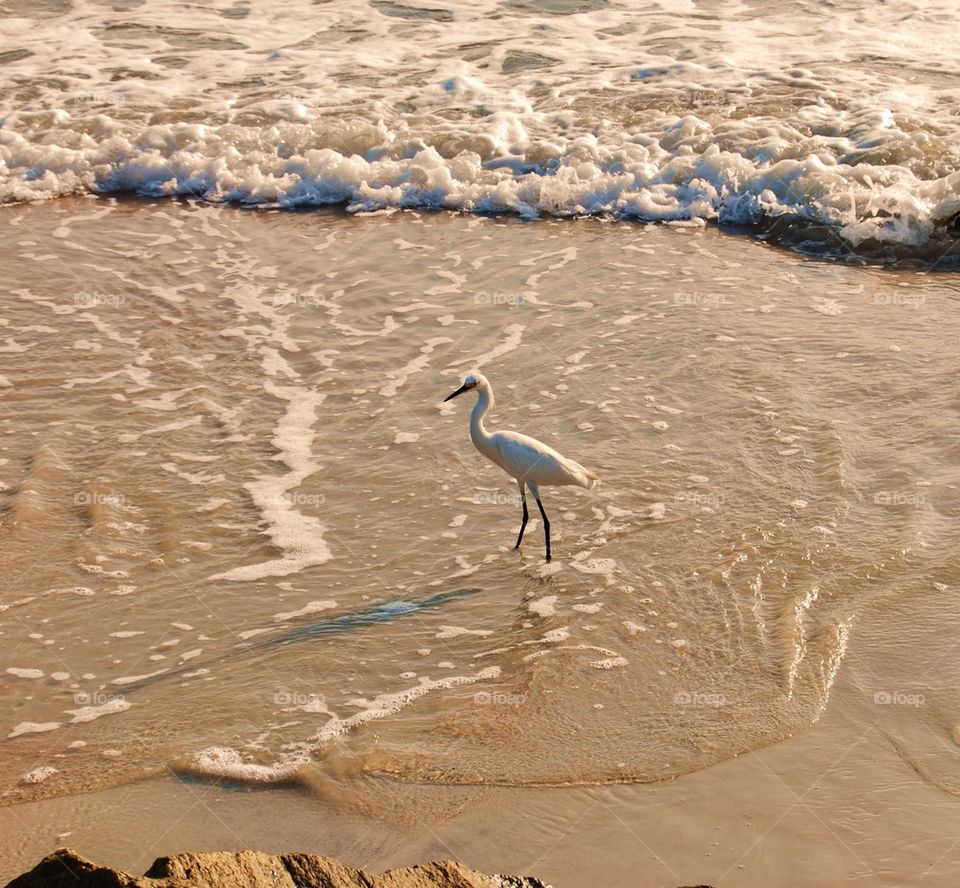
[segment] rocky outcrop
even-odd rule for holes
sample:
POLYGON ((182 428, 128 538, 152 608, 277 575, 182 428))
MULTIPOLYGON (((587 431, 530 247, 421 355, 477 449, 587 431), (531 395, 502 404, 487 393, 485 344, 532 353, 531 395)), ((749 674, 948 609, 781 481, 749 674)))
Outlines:
POLYGON ((143 876, 136 876, 95 864, 72 849, 60 849, 42 860, 35 868, 11 881, 6 888, 441 888, 551 888, 536 878, 480 874, 453 861, 439 861, 373 874, 346 866, 331 858, 309 854, 284 854, 276 856, 254 851, 232 852, 190 853, 158 858, 143 876))

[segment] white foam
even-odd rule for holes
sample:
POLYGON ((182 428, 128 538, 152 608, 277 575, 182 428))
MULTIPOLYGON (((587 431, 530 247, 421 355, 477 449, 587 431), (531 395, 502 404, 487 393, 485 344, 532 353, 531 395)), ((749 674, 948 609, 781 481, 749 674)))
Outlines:
POLYGON ((614 559, 598 557, 592 558, 583 557, 578 556, 571 561, 571 567, 581 573, 593 575, 600 575, 604 576, 608 584, 613 584, 617 563, 614 559))
POLYGON ((360 701, 366 706, 363 710, 346 718, 334 718, 318 732, 317 739, 324 741, 345 733, 366 722, 390 716, 421 697, 433 691, 498 678, 501 668, 494 666, 483 669, 475 675, 454 677, 432 680, 428 678, 421 678, 418 685, 399 692, 378 695, 371 701, 360 701))
POLYGON ((279 622, 287 621, 295 618, 320 612, 331 609, 337 608, 337 602, 330 600, 311 601, 299 610, 274 614, 273 619, 279 622))
POLYGON ((553 616, 556 612, 556 603, 559 596, 553 595, 542 597, 533 601, 528 604, 528 610, 543 617, 553 616))
POLYGON ((261 511, 267 524, 267 533, 274 544, 284 552, 281 557, 250 565, 239 566, 211 576, 213 580, 222 579, 235 581, 261 579, 268 576, 285 576, 322 563, 333 557, 323 537, 326 527, 316 518, 305 514, 293 506, 288 492, 298 489, 304 480, 321 467, 313 460, 311 449, 315 435, 311 428, 317 420, 316 411, 325 398, 324 394, 297 386, 282 386, 268 380, 266 387, 268 392, 287 402, 287 409, 276 426, 273 442, 279 449, 278 458, 289 466, 290 471, 282 475, 269 473, 245 485, 254 502, 261 511))
POLYGON ((815 295, 812 299, 812 309, 820 313, 829 316, 837 316, 843 313, 843 307, 838 301, 815 295))
POLYGON ((122 697, 116 696, 101 704, 81 707, 64 711, 73 716, 70 723, 87 723, 107 715, 114 714, 128 710, 132 705, 122 697))
POLYGON ((23 783, 32 784, 38 784, 43 782, 58 772, 58 769, 51 766, 40 766, 29 772, 21 778, 23 783))
POLYGON ((239 752, 233 749, 221 747, 210 747, 196 754, 191 763, 192 769, 201 773, 228 780, 253 784, 272 784, 288 779, 302 762, 285 762, 278 765, 263 765, 245 762, 239 752))
POLYGON ((36 723, 32 722, 23 722, 19 724, 7 735, 8 739, 30 733, 39 733, 51 731, 61 727, 59 722, 36 723))
POLYGON ((485 365, 502 357, 520 346, 525 325, 520 324, 510 324, 505 329, 506 337, 502 342, 486 352, 474 357, 453 362, 454 367, 466 365, 478 369, 485 365))
MULTIPOLYGON (((387 375, 391 381, 382 386, 379 393, 384 397, 394 397, 407 382, 411 376, 421 372, 429 365, 430 357, 438 346, 454 341, 446 337, 435 337, 430 339, 419 349, 421 355, 410 360, 405 366, 395 371, 389 371, 387 375)), ((394 310, 398 312, 410 310, 410 305, 409 307, 394 310)), ((426 303, 417 303, 417 307, 428 307, 426 303)))
POLYGON ((452 676, 442 679, 420 678, 419 684, 398 692, 377 695, 373 700, 359 699, 352 702, 362 707, 358 712, 345 718, 335 715, 307 742, 302 744, 285 759, 269 765, 246 762, 238 751, 223 747, 211 747, 196 753, 190 764, 190 770, 214 777, 251 783, 275 784, 291 779, 300 768, 312 760, 312 754, 331 741, 370 721, 389 717, 429 693, 500 677, 500 667, 487 667, 472 675, 452 676))
POLYGON ((10 667, 5 671, 9 674, 19 678, 28 679, 38 679, 44 677, 44 672, 41 670, 33 668, 10 667))
POLYGON ((598 669, 611 669, 621 667, 627 665, 628 661, 624 658, 619 656, 615 656, 590 662, 590 667, 598 669))
POLYGON ((150 673, 139 675, 122 677, 112 680, 112 684, 119 686, 123 686, 135 683, 161 675, 167 672, 168 668, 163 668, 150 673))
POLYGON ((485 637, 493 634, 493 630, 481 630, 483 629, 472 630, 457 626, 441 626, 439 630, 435 635, 436 639, 445 640, 467 635, 471 635, 481 637, 485 637))

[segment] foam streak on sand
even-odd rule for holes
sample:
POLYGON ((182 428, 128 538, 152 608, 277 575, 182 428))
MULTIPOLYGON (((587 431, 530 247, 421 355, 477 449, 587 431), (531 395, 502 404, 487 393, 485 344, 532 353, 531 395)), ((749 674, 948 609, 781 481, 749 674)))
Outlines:
POLYGON ((55 730, 61 726, 59 722, 36 723, 32 722, 22 722, 13 728, 13 730, 6 736, 10 739, 26 734, 33 733, 42 733, 55 730))
POLYGON ((435 337, 430 339, 419 349, 421 353, 418 357, 413 359, 400 369, 388 373, 391 381, 383 385, 380 390, 380 395, 388 398, 396 395, 400 388, 404 386, 411 375, 421 372, 429 363, 431 355, 437 346, 453 342, 447 337, 435 337))
POLYGON ((402 691, 377 695, 373 700, 361 700, 355 701, 363 707, 359 712, 344 718, 335 715, 307 742, 296 744, 289 757, 270 766, 246 762, 238 751, 223 747, 210 747, 199 752, 181 770, 189 773, 214 779, 226 779, 244 783, 277 784, 295 780, 297 771, 313 760, 313 755, 331 741, 370 721, 390 717, 430 692, 497 678, 500 674, 500 667, 492 666, 483 669, 474 675, 449 677, 444 679, 421 678, 418 685, 402 691))
POLYGON ((320 612, 337 607, 337 602, 330 600, 323 600, 319 601, 314 601, 295 611, 276 613, 273 618, 276 622, 285 622, 295 618, 320 612))
POLYGON ((452 366, 461 366, 468 365, 472 368, 478 369, 491 362, 500 358, 504 355, 517 349, 520 345, 525 325, 517 323, 507 326, 505 331, 507 335, 503 341, 487 352, 476 357, 453 362, 452 366))
POLYGON ((287 404, 275 427, 272 442, 279 452, 275 458, 289 467, 290 471, 280 477, 269 471, 244 485, 266 523, 266 533, 283 555, 252 565, 241 565, 210 576, 212 580, 255 580, 270 576, 285 576, 329 560, 332 556, 323 538, 326 528, 319 520, 300 511, 296 491, 305 480, 321 468, 311 457, 317 410, 326 396, 301 382, 300 375, 288 362, 280 350, 297 353, 300 345, 287 334, 289 319, 278 306, 278 300, 245 285, 231 287, 226 293, 237 307, 241 319, 245 322, 255 319, 267 322, 268 334, 264 337, 255 326, 237 331, 248 343, 259 351, 263 370, 268 377, 264 385, 265 392, 287 404), (277 383, 276 378, 283 378, 288 384, 277 383))
POLYGON ((65 711, 73 716, 71 723, 84 723, 93 721, 103 716, 123 712, 130 708, 131 704, 121 697, 116 697, 98 705, 87 706, 65 711))
POLYGON ((311 446, 315 436, 312 427, 316 420, 316 409, 323 402, 325 395, 295 386, 281 386, 268 381, 267 391, 288 403, 287 410, 278 423, 273 441, 279 450, 278 458, 290 467, 290 472, 280 476, 269 474, 244 485, 266 520, 271 541, 285 553, 281 557, 256 564, 240 566, 215 575, 210 579, 243 580, 258 579, 269 576, 284 576, 327 561, 332 555, 322 536, 326 527, 316 518, 304 514, 293 506, 289 492, 296 490, 304 480, 321 467, 312 460, 311 446))

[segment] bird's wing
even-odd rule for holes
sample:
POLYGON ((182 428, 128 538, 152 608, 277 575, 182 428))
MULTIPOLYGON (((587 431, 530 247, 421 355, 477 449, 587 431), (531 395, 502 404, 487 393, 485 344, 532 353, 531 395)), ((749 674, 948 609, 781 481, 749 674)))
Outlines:
POLYGON ((492 439, 499 453, 501 466, 510 474, 521 481, 529 481, 546 485, 578 485, 589 489, 596 481, 596 476, 574 461, 563 456, 551 447, 531 437, 512 431, 498 431, 493 434, 492 439))

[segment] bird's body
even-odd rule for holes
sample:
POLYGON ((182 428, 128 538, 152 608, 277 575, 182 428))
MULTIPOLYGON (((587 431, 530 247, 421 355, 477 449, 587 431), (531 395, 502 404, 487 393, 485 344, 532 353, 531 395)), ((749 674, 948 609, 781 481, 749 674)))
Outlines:
POLYGON ((507 430, 487 432, 482 419, 494 403, 493 391, 487 379, 480 374, 473 374, 466 379, 462 387, 444 399, 449 400, 466 391, 477 389, 478 397, 471 414, 470 425, 471 441, 480 452, 517 481, 523 503, 523 519, 515 548, 519 548, 528 518, 525 489, 528 485, 534 495, 544 522, 547 561, 551 559, 549 525, 540 499, 539 486, 575 485, 590 489, 597 483, 598 477, 578 463, 565 457, 549 446, 527 435, 507 430))

